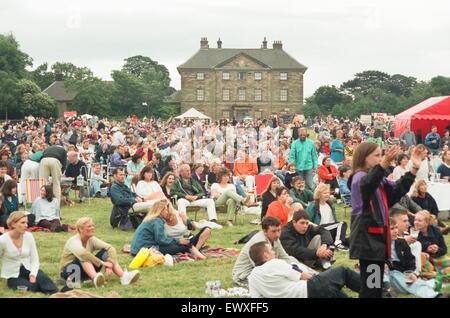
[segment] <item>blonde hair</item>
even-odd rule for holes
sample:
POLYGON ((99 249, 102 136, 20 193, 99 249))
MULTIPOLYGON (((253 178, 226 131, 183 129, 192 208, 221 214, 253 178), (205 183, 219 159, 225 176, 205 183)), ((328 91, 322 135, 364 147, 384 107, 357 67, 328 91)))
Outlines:
POLYGON ((417 216, 422 216, 427 224, 428 225, 430 225, 432 220, 432 215, 429 211, 425 210, 421 210, 414 215, 417 216))
POLYGON ((314 200, 316 200, 320 199, 320 196, 323 192, 328 191, 329 193, 330 189, 330 185, 328 184, 323 183, 319 183, 316 188, 314 192, 314 200))
POLYGON ((78 220, 76 223, 76 228, 78 232, 80 229, 85 227, 87 223, 94 223, 92 218, 90 217, 83 217, 79 219, 78 220))
POLYGON ((412 197, 416 197, 419 196, 419 189, 422 184, 425 184, 426 186, 426 181, 424 180, 420 180, 416 182, 414 186, 414 191, 413 189, 412 197))
POLYGON ((12 213, 11 213, 7 220, 7 226, 9 229, 13 229, 12 226, 13 225, 15 224, 23 218, 27 217, 26 216, 24 212, 20 211, 16 211, 12 213))
POLYGON ((158 200, 155 204, 150 207, 148 212, 146 216, 143 220, 143 222, 148 222, 160 217, 165 220, 170 220, 173 216, 170 214, 174 214, 174 209, 170 202, 171 201, 165 200, 167 199, 158 200))

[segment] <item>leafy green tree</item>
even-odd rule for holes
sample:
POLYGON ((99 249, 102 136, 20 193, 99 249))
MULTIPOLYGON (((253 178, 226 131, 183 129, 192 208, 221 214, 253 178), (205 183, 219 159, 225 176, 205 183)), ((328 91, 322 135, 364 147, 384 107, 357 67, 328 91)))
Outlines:
POLYGON ((19 99, 19 109, 22 117, 28 115, 32 114, 35 116, 48 117, 56 115, 56 103, 48 94, 42 93, 40 88, 32 81, 26 79, 22 79, 17 82, 17 91, 19 99))
POLYGON ((48 87, 53 83, 55 79, 55 75, 52 71, 48 71, 48 63, 44 63, 40 65, 34 70, 29 72, 29 79, 30 79, 36 83, 40 88, 42 90, 46 89, 48 87))
POLYGON ((144 112, 142 104, 144 101, 144 96, 145 88, 142 82, 136 77, 123 71, 112 71, 112 77, 114 80, 114 88, 112 98, 112 108, 115 114, 128 115, 133 113, 136 114, 143 114, 144 112))
POLYGON ((433 78, 432 78, 430 83, 435 95, 438 96, 446 96, 450 95, 450 77, 438 76, 433 78))
POLYGON ((124 115, 127 115, 132 113, 143 116, 143 115, 158 116, 164 111, 163 101, 165 97, 173 93, 174 89, 170 87, 170 77, 167 68, 148 57, 139 55, 125 59, 125 63, 121 71, 113 71, 112 76, 114 80, 114 90, 112 102, 114 110, 124 115), (147 105, 143 107, 143 102, 147 105))
POLYGON ((10 118, 12 110, 17 109, 17 105, 18 95, 16 82, 17 82, 16 78, 10 74, 4 71, 0 71, 0 105, 1 117, 10 118))
POLYGON ((389 81, 385 82, 381 86, 386 92, 394 94, 398 96, 410 96, 413 89, 417 84, 417 79, 413 77, 410 77, 399 74, 395 74, 390 77, 389 81))
POLYGON ((4 35, 0 34, 0 107, 1 115, 7 118, 11 117, 15 118, 21 115, 18 109, 18 100, 19 98, 17 88, 17 80, 23 78, 27 75, 26 67, 32 65, 32 59, 25 53, 20 50, 18 43, 12 34, 4 35))
POLYGON ((53 64, 51 68, 55 74, 62 74, 64 80, 72 80, 81 81, 92 80, 94 77, 93 72, 89 68, 85 67, 79 67, 71 63, 59 62, 53 64))
POLYGON ((343 83, 340 88, 344 92, 353 95, 361 95, 363 96, 368 94, 372 89, 380 87, 386 83, 390 80, 390 75, 386 73, 378 71, 370 70, 355 74, 355 78, 349 81, 343 83))
POLYGON ((72 108, 81 114, 87 113, 90 114, 95 114, 99 116, 107 116, 112 114, 110 100, 113 93, 113 83, 97 80, 93 81, 90 81, 79 87, 78 93, 72 103, 72 108))
POLYGON ((27 74, 26 67, 32 65, 32 60, 26 53, 22 52, 19 48, 19 44, 16 40, 12 34, 4 35, 0 34, 0 71, 7 73, 14 77, 18 79, 25 77, 27 74))
POLYGON ((151 70, 164 74, 165 77, 169 78, 170 83, 169 73, 167 69, 164 65, 158 64, 158 62, 154 61, 149 57, 147 57, 140 55, 135 56, 131 57, 125 59, 125 63, 122 70, 127 73, 135 76, 142 79, 146 71, 151 70))
POLYGON ((320 86, 316 91, 311 101, 318 106, 321 111, 327 113, 331 111, 335 105, 340 104, 351 103, 351 97, 342 93, 334 86, 320 86))
POLYGON ((306 117, 313 117, 320 116, 324 114, 325 113, 321 111, 317 104, 311 103, 311 102, 309 103, 305 103, 305 105, 303 107, 303 112, 306 117))

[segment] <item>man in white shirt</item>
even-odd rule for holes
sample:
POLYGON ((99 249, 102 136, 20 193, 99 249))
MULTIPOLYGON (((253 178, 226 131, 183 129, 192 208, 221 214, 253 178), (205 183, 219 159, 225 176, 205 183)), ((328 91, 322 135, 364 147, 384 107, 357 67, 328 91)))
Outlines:
POLYGON ((294 264, 289 264, 280 259, 276 259, 271 245, 266 242, 260 242, 251 246, 249 253, 250 257, 256 266, 248 277, 250 294, 252 298, 347 298, 348 296, 341 289, 346 286, 353 291, 359 292, 360 288, 360 275, 346 267, 339 267, 335 269, 330 269, 315 276, 309 274, 302 271, 299 267, 294 264))
POLYGON ((125 129, 121 128, 120 127, 120 131, 117 127, 115 127, 111 130, 114 132, 111 145, 114 146, 124 145, 126 142, 124 134, 121 132, 125 129))
POLYGON ((285 264, 295 263, 305 272, 311 275, 317 274, 318 272, 299 262, 293 257, 288 255, 284 249, 279 239, 281 234, 281 225, 279 220, 274 217, 265 217, 262 221, 261 225, 263 230, 257 233, 245 244, 240 253, 233 268, 232 273, 233 281, 240 286, 248 286, 248 277, 255 265, 249 254, 250 247, 256 243, 265 242, 271 245, 277 259, 282 260, 285 264))

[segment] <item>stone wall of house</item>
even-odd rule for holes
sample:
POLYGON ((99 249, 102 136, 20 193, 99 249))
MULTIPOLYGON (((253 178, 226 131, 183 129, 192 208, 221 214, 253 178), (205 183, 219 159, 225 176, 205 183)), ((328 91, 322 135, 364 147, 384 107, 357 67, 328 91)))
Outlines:
POLYGON ((241 54, 214 69, 208 70, 181 70, 181 113, 192 107, 215 119, 219 119, 226 115, 230 117, 238 116, 237 111, 241 114, 247 112, 248 116, 265 118, 274 113, 288 114, 299 113, 303 104, 303 74, 299 71, 287 70, 288 75, 287 80, 280 80, 280 73, 285 70, 272 70, 245 55, 241 54), (280 101, 280 89, 288 89, 288 101, 280 101), (261 101, 255 101, 255 89, 261 89, 261 101), (245 89, 245 100, 239 100, 239 89, 245 89), (203 90, 203 101, 197 100, 197 90, 203 90), (229 100, 223 100, 224 90, 229 90, 229 100), (222 75, 228 71, 230 80, 224 80, 222 75), (197 73, 204 73, 204 79, 197 79, 197 73), (255 80, 255 73, 261 73, 261 80, 255 80), (245 79, 239 79, 239 72, 245 73, 245 79))

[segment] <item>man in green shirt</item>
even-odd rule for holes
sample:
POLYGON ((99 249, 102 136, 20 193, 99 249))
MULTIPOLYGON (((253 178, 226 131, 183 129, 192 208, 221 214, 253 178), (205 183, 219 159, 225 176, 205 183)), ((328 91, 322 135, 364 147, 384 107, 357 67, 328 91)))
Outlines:
POLYGON ((186 209, 188 206, 203 207, 207 209, 208 216, 209 220, 213 222, 217 222, 217 215, 214 200, 209 198, 205 198, 205 194, 199 182, 193 179, 191 175, 191 170, 189 165, 183 164, 180 168, 180 176, 176 179, 172 189, 171 195, 175 195, 178 199, 177 204, 180 215, 186 214, 186 209))
POLYGON ((300 176, 304 179, 309 190, 313 191, 315 187, 313 180, 313 175, 317 168, 318 164, 317 153, 315 147, 314 142, 307 137, 307 130, 304 128, 299 128, 299 138, 292 143, 290 154, 289 163, 295 163, 300 176))

